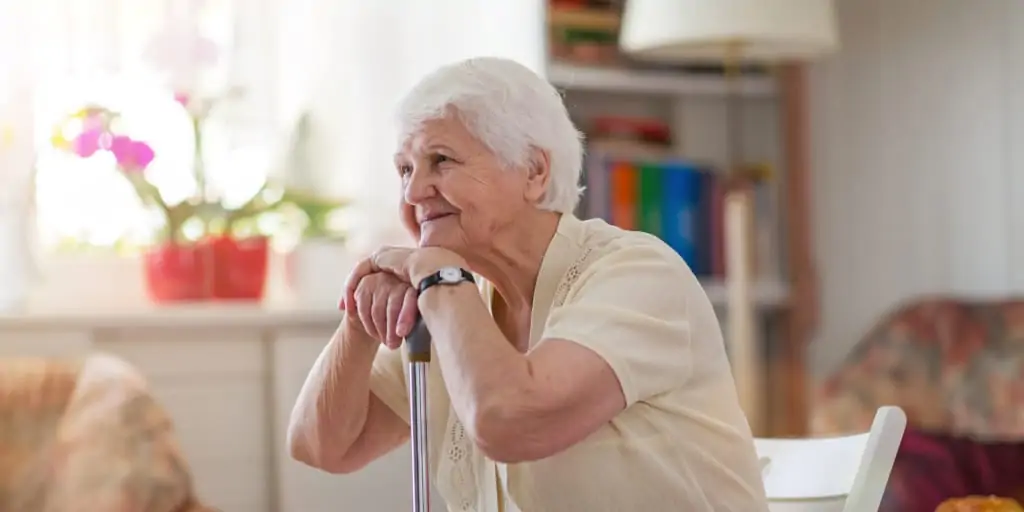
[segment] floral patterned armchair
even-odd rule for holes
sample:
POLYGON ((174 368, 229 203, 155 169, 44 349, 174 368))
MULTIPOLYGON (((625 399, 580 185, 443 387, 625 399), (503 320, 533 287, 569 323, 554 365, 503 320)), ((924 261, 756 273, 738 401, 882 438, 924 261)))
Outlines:
POLYGON ((909 426, 900 447, 881 511, 932 512, 946 498, 971 494, 996 495, 1024 498, 1024 299, 996 301, 964 300, 935 298, 909 302, 881 320, 855 348, 838 371, 827 380, 818 395, 811 429, 818 435, 867 430, 878 406, 895 404, 906 410, 909 426))
POLYGON ((114 357, 98 355, 79 361, 61 361, 41 359, 0 359, 0 510, 27 512, 210 512, 194 498, 190 473, 180 451, 168 416, 149 393, 145 382, 129 365, 114 357))

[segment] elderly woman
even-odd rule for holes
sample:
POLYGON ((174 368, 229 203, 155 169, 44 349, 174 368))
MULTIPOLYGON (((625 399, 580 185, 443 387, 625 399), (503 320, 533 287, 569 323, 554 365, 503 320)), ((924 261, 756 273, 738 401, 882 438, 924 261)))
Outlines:
POLYGON ((289 434, 291 456, 307 464, 336 474, 355 471, 407 441, 409 408, 400 343, 420 314, 433 336, 434 362, 428 377, 432 479, 451 510, 484 512, 671 511, 758 512, 767 508, 751 433, 738 401, 715 313, 695 276, 677 254, 654 236, 620 229, 599 220, 580 220, 572 214, 580 196, 581 140, 555 88, 526 68, 503 58, 476 58, 442 68, 423 79, 399 105, 400 140, 394 163, 405 194, 399 215, 419 248, 384 248, 356 267, 342 301, 347 314, 308 377, 293 412, 289 434))

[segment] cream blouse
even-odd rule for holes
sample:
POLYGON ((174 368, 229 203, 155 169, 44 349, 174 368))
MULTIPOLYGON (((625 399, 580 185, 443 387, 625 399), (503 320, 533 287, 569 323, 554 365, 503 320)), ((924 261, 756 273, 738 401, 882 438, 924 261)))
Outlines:
MULTIPOLYGON (((626 511, 757 512, 768 510, 750 429, 740 408, 716 315, 694 274, 673 250, 654 236, 620 229, 599 220, 583 221, 565 214, 543 259, 535 291, 530 332, 530 348, 556 337, 578 343, 601 355, 617 375, 628 407, 587 439, 554 456, 530 462, 505 465, 488 460, 468 438, 452 407, 437 364, 431 364, 428 380, 431 479, 452 512, 622 512, 626 511)), ((410 418, 403 351, 381 349, 375 361, 370 386, 376 395, 406 421, 410 418)), ((483 298, 490 299, 490 284, 482 283, 483 298)))

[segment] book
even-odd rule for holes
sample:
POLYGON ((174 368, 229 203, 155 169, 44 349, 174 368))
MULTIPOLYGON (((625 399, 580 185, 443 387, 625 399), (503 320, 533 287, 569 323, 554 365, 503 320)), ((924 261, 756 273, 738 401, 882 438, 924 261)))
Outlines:
POLYGON ((637 186, 638 190, 636 203, 637 229, 656 236, 662 236, 663 228, 663 221, 662 216, 664 207, 662 193, 664 189, 662 167, 659 162, 642 162, 637 165, 637 186))
MULTIPOLYGON (((685 158, 658 156, 650 153, 628 156, 624 151, 588 151, 585 168, 586 192, 584 198, 586 217, 599 218, 624 229, 644 231, 660 238, 678 254, 699 277, 723 278, 726 274, 724 220, 724 206, 727 187, 725 177, 711 166, 685 158)), ((756 202, 755 237, 762 241, 754 247, 756 260, 753 268, 756 275, 778 275, 778 256, 772 254, 777 247, 768 240, 777 230, 773 223, 776 201, 769 200, 776 194, 767 178, 752 180, 756 202)))
POLYGON ((706 274, 701 237, 701 225, 704 221, 701 209, 701 197, 705 194, 701 189, 703 182, 702 175, 705 171, 692 162, 676 161, 665 163, 664 180, 662 184, 663 231, 662 239, 682 257, 696 274, 701 275, 706 274))
POLYGON ((610 212, 610 222, 624 229, 634 230, 638 229, 637 217, 638 199, 638 174, 636 166, 632 162, 619 160, 611 162, 609 185, 610 212))

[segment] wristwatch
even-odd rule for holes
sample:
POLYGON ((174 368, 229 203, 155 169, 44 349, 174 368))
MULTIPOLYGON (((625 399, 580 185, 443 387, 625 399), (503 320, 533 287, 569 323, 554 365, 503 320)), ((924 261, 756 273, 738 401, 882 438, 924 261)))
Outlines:
POLYGON ((462 268, 453 266, 447 266, 439 269, 421 280, 418 286, 418 294, 422 294, 428 289, 436 285, 456 285, 465 282, 475 283, 475 279, 472 273, 462 268))

